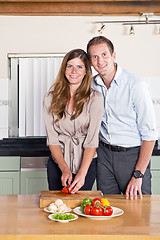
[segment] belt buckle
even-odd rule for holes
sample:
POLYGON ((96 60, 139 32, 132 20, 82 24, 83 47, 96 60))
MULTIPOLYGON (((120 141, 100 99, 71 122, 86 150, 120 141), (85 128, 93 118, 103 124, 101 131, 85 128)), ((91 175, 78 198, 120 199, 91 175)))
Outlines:
POLYGON ((112 145, 108 144, 108 148, 111 152, 112 150, 112 145))

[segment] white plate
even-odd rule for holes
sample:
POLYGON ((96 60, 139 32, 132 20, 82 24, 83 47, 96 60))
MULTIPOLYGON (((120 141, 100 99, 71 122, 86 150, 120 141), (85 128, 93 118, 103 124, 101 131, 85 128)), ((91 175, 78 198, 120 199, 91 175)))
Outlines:
MULTIPOLYGON (((51 211, 47 208, 49 207, 45 207, 44 210, 45 212, 52 213, 58 213, 60 212, 51 211)), ((66 206, 66 210, 62 213, 66 213, 71 211, 71 208, 67 207, 66 206)))
MULTIPOLYGON (((55 221, 65 223, 76 220, 77 218, 78 220, 78 216, 72 213, 71 214, 75 216, 75 218, 73 219, 67 220, 63 220, 53 219, 52 216, 58 213, 53 213, 55 214, 50 214, 48 217, 49 219, 55 221)), ((65 213, 69 215, 70 213, 65 213)))
POLYGON ((81 216, 89 218, 96 220, 105 220, 115 217, 122 215, 124 212, 122 209, 116 207, 112 207, 113 211, 113 214, 110 216, 96 216, 83 214, 80 209, 80 207, 77 207, 73 209, 74 213, 75 213, 81 216))

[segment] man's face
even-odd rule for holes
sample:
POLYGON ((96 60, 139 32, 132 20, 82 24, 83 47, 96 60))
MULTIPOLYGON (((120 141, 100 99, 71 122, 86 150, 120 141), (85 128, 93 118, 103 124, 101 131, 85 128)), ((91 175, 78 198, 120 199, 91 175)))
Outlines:
POLYGON ((114 51, 112 55, 106 43, 100 43, 102 44, 92 45, 89 49, 89 51, 91 60, 91 64, 94 68, 102 77, 105 76, 109 76, 114 70, 115 53, 114 51))

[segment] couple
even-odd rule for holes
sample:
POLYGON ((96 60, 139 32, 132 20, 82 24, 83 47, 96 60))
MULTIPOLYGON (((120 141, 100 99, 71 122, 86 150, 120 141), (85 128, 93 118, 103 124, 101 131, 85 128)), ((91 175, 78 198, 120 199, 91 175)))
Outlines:
POLYGON ((152 101, 145 83, 137 76, 121 68, 115 61, 116 56, 112 42, 103 36, 98 36, 90 40, 87 46, 87 54, 81 49, 75 49, 66 54, 64 58, 58 75, 56 81, 44 98, 44 117, 47 135, 47 143, 51 152, 48 162, 47 170, 49 190, 61 190, 63 186, 70 185, 73 194, 79 190, 91 190, 96 177, 97 180, 97 188, 105 194, 126 194, 126 199, 137 199, 137 193, 141 199, 143 194, 151 194, 151 184, 150 161, 155 142, 157 138, 152 101), (91 64, 98 73, 92 80, 91 66, 91 64))

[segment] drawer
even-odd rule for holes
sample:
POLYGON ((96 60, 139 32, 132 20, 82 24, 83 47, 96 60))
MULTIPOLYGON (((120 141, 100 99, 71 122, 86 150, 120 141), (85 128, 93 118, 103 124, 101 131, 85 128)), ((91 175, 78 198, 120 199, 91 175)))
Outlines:
POLYGON ((0 171, 19 171, 20 169, 20 157, 18 156, 10 156, 12 157, 6 156, 8 157, 0 157, 0 171))
POLYGON ((41 157, 21 157, 21 171, 25 169, 40 169, 38 170, 42 169, 46 170, 47 163, 48 161, 48 157, 44 157, 45 156, 41 157))

